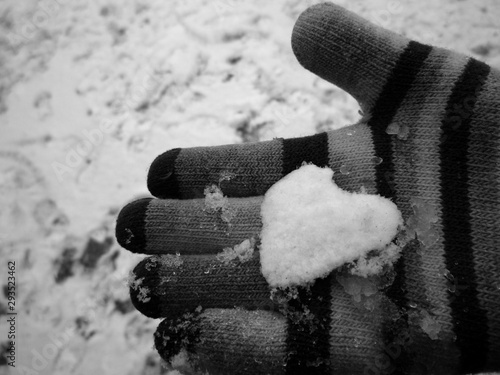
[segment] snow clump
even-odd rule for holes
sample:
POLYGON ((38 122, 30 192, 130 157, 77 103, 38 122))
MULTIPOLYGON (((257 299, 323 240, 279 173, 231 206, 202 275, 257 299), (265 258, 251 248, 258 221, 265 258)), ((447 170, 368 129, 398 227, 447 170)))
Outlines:
MULTIPOLYGON (((394 247, 388 246, 403 226, 403 219, 401 213, 393 202, 381 196, 345 191, 338 187, 332 179, 334 172, 329 168, 322 168, 312 165, 305 165, 286 176, 271 187, 266 194, 261 208, 262 224, 260 255, 263 275, 272 287, 284 287, 298 285, 306 285, 318 278, 324 277, 332 271, 346 263, 352 262, 375 250, 381 251, 387 248, 393 253, 394 247)), ((396 255, 392 254, 387 259, 396 259, 396 255)))
POLYGON ((232 249, 231 247, 224 248, 222 252, 216 255, 217 260, 225 264, 234 264, 233 261, 237 259, 242 263, 246 262, 252 258, 254 253, 254 249, 256 242, 254 238, 250 238, 245 240, 239 244, 235 245, 232 249))
POLYGON ((230 208, 228 197, 224 196, 222 191, 219 186, 215 185, 211 185, 206 187, 204 191, 205 199, 205 209, 209 212, 216 212, 220 213, 220 218, 226 223, 230 224, 230 222, 236 214, 234 210, 230 208))

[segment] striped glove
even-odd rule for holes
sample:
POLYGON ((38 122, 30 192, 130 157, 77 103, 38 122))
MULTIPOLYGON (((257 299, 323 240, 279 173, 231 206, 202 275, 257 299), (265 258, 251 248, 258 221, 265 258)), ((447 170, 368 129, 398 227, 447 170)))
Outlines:
POLYGON ((133 252, 152 255, 136 265, 130 291, 135 308, 151 318, 165 318, 155 334, 155 347, 167 362, 183 349, 195 367, 213 374, 300 374, 469 373, 500 370, 500 72, 477 60, 443 49, 424 45, 378 27, 336 5, 326 3, 308 8, 297 20, 292 37, 292 48, 302 66, 356 97, 365 115, 359 123, 334 131, 302 138, 273 140, 259 143, 169 150, 154 160, 149 171, 148 188, 157 199, 142 199, 126 205, 118 216, 116 235, 120 245, 133 252), (407 221, 413 214, 412 202, 418 200, 434 208, 437 218, 433 224, 435 240, 425 246, 419 241, 411 241, 394 267, 395 276, 372 301, 369 310, 355 302, 340 283, 334 272, 308 288, 298 288, 293 298, 282 291, 271 291, 261 273, 258 250, 250 259, 228 260, 217 254, 250 238, 257 238, 261 229, 260 206, 266 189, 306 161, 338 171, 342 165, 353 166, 349 174, 335 173, 335 184, 351 192, 364 187, 368 193, 383 195, 395 202, 407 221), (226 197, 209 190, 223 204, 215 209, 203 198, 210 185, 219 186, 226 197))

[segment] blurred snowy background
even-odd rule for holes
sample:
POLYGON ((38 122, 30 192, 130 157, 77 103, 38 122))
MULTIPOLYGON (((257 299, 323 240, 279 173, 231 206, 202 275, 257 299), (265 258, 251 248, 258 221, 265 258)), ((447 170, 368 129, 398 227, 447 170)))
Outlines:
MULTIPOLYGON (((170 148, 246 142, 311 134, 353 123, 359 118, 357 105, 351 97, 299 67, 290 49, 290 37, 294 21, 303 10, 317 1, 281 0, 192 0, 188 1, 122 0, 1 0, 0 5, 0 282, 4 290, 7 283, 7 260, 17 261, 17 307, 16 370, 6 366, 5 356, 0 357, 0 374, 167 374, 153 348, 152 335, 158 322, 142 316, 131 307, 125 280, 131 267, 142 257, 121 250, 114 240, 114 220, 121 206, 136 197, 147 194, 145 179, 150 162, 159 154, 170 148)), ((414 39, 464 52, 500 68, 500 2, 493 0, 406 0, 335 1, 379 24, 414 39)), ((0 297, 0 350, 6 352, 7 326, 5 291, 0 297)))

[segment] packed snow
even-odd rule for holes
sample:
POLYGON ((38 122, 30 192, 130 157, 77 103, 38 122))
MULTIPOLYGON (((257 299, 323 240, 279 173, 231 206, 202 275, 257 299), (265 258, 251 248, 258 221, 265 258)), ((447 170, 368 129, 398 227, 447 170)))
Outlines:
POLYGON ((363 277, 350 275, 345 275, 337 274, 336 277, 337 281, 343 286, 346 293, 352 296, 352 297, 355 302, 361 302, 363 296, 368 297, 373 295, 378 292, 378 288, 374 281, 370 278, 363 277))
POLYGON ((410 131, 409 125, 396 123, 392 123, 386 128, 386 133, 390 135, 396 135, 399 140, 405 140, 408 138, 410 131))
POLYGON ((439 334, 441 330, 441 325, 433 315, 429 314, 429 312, 425 310, 420 310, 420 326, 425 333, 433 340, 439 340, 439 334))
POLYGON ((253 237, 245 240, 238 244, 233 247, 224 248, 222 252, 216 255, 217 260, 225 264, 236 264, 235 262, 237 259, 240 263, 244 263, 253 258, 256 241, 253 237))
MULTIPOLYGON (((285 287, 312 283, 315 279, 323 277, 340 266, 366 256, 371 251, 382 251, 387 248, 392 254, 396 249, 389 245, 404 224, 401 213, 393 202, 380 196, 345 191, 338 187, 332 179, 334 172, 329 168, 321 168, 314 165, 304 165, 280 180, 267 191, 261 209, 262 220, 261 245, 260 252, 263 275, 272 287, 285 287)), ((387 259, 396 259, 395 255, 388 255, 387 259)), ((369 259, 364 265, 368 265, 369 259)))
POLYGON ((206 212, 213 213, 219 213, 221 220, 231 226, 231 221, 237 213, 230 207, 229 200, 223 193, 220 187, 216 185, 211 185, 204 188, 205 202, 205 208, 206 212))
POLYGON ((401 255, 401 250, 404 244, 404 243, 397 244, 391 243, 379 251, 374 251, 369 253, 365 256, 359 258, 351 264, 349 270, 350 274, 365 277, 379 274, 395 263, 401 255))
POLYGON ((438 241, 439 235, 434 225, 438 221, 438 217, 434 207, 430 204, 424 201, 423 199, 414 197, 412 198, 410 203, 413 211, 413 215, 409 217, 406 223, 407 228, 406 232, 409 240, 415 238, 421 242, 425 247, 429 247, 438 241))

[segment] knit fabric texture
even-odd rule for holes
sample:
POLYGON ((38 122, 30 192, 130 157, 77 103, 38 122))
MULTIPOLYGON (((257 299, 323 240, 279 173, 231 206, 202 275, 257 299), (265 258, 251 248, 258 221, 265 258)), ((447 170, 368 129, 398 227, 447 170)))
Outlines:
POLYGON ((135 307, 150 317, 166 317, 155 335, 156 348, 167 361, 184 347, 197 365, 216 374, 334 374, 471 373, 500 370, 500 72, 475 59, 440 48, 423 45, 376 26, 338 6, 329 3, 312 6, 298 18, 292 34, 292 48, 299 62, 308 70, 349 92, 359 103, 364 114, 361 122, 335 131, 294 139, 277 139, 260 143, 170 150, 159 156, 151 165, 147 186, 156 198, 132 202, 120 212, 115 233, 121 246, 135 252, 158 255, 158 259, 170 259, 180 252, 182 262, 159 261, 152 265, 148 257, 133 270, 139 283, 130 288, 135 307), (370 311, 357 307, 336 279, 335 272, 308 288, 299 288, 297 297, 288 302, 288 312, 284 315, 261 274, 258 252, 247 262, 222 263, 216 256, 224 247, 233 246, 248 238, 257 237, 261 228, 260 205, 268 187, 306 162, 335 170, 334 182, 344 189, 379 194, 395 202, 406 220, 412 215, 412 199, 419 199, 433 207, 438 217, 433 225, 438 241, 426 247, 416 240, 403 249, 403 254, 395 266, 396 277, 370 311), (439 339, 432 339, 420 326, 415 312, 423 307, 440 326, 439 339), (203 197, 206 186, 217 185, 228 198, 225 207, 211 210, 203 197), (337 174, 347 164, 351 172, 337 174), (144 287, 150 292, 145 298, 144 287))

